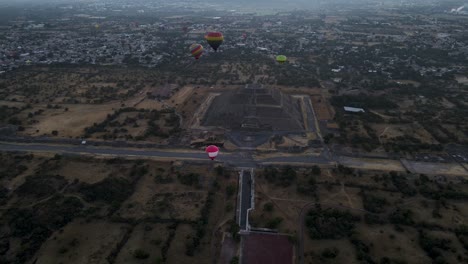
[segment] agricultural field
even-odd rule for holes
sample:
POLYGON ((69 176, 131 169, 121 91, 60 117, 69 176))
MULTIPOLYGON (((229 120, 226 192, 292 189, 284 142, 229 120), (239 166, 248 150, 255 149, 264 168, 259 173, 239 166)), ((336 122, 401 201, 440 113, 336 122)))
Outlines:
POLYGON ((337 169, 318 168, 294 170, 288 167, 259 169, 256 173, 256 198, 255 209, 250 216, 250 222, 253 227, 270 228, 290 235, 300 249, 302 244, 304 249, 304 263, 428 263, 432 262, 451 263, 468 263, 467 225, 465 220, 468 216, 468 178, 463 177, 427 176, 423 174, 409 174, 404 171, 397 172, 393 171, 385 172, 368 169, 354 169, 340 165, 337 169))
POLYGON ((25 263, 101 263, 107 261, 118 263, 202 263, 210 259, 216 259, 220 253, 222 239, 225 231, 231 233, 235 212, 237 185, 236 172, 222 167, 139 160, 127 160, 116 158, 65 157, 58 155, 36 154, 32 155, 0 154, 0 185, 0 228, 2 232, 0 262, 25 263))

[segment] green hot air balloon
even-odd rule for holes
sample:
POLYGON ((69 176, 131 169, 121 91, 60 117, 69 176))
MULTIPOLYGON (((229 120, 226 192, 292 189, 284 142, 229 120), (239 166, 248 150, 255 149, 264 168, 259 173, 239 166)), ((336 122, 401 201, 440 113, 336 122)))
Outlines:
POLYGON ((285 63, 287 61, 287 57, 283 55, 279 55, 276 57, 276 61, 281 64, 285 63))

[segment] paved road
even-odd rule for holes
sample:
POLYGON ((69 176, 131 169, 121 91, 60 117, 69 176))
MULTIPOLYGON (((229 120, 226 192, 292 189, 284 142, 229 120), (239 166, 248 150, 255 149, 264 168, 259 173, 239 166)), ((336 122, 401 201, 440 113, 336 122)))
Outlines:
MULTIPOLYGON (((0 142, 0 151, 9 151, 32 152, 48 152, 57 153, 80 154, 110 155, 121 156, 130 156, 153 157, 196 160, 209 161, 205 153, 186 150, 176 150, 172 151, 162 150, 144 150, 121 148, 109 148, 101 147, 81 146, 59 145, 29 144, 3 143, 0 142)), ((243 159, 239 153, 223 153, 217 160, 222 161, 243 161, 243 159)))
MULTIPOLYGON (((33 144, 7 143, 0 141, 0 151, 39 152, 47 152, 65 154, 75 154, 80 155, 85 154, 118 156, 127 157, 132 156, 145 158, 150 157, 155 158, 181 160, 191 160, 210 163, 211 162, 203 151, 196 151, 188 149, 161 150, 149 149, 135 149, 111 147, 101 147, 85 146, 65 145, 33 144)), ((217 157, 216 161, 225 163, 232 166, 248 168, 255 167, 260 164, 277 163, 296 163, 301 164, 305 163, 324 164, 330 163, 326 158, 308 155, 284 157, 278 157, 254 160, 251 152, 223 152, 217 157)))
POLYGON ((251 189, 252 176, 250 170, 243 170, 241 174, 241 183, 242 181, 241 188, 240 213, 240 229, 242 230, 246 230, 247 228, 247 220, 248 214, 247 216, 248 211, 251 207, 251 201, 252 197, 251 195, 252 187, 251 189))

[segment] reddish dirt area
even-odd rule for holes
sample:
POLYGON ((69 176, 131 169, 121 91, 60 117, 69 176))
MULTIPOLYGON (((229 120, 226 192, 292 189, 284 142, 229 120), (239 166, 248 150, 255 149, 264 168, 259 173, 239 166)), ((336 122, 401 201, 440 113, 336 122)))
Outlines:
POLYGON ((245 236, 245 238, 242 253, 242 263, 249 264, 293 264, 293 246, 289 241, 287 236, 275 234, 251 234, 245 236))
POLYGON ((230 237, 225 236, 223 242, 221 250, 220 259, 218 263, 219 264, 229 264, 234 256, 236 255, 236 242, 230 237))

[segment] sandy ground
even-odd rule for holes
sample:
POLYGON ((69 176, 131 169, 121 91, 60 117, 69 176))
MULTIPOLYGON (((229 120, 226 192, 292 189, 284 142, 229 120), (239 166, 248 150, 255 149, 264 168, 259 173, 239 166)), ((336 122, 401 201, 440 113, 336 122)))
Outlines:
POLYGON ((172 96, 170 100, 171 102, 174 101, 172 105, 181 104, 187 100, 194 90, 194 87, 190 86, 185 86, 172 96))

